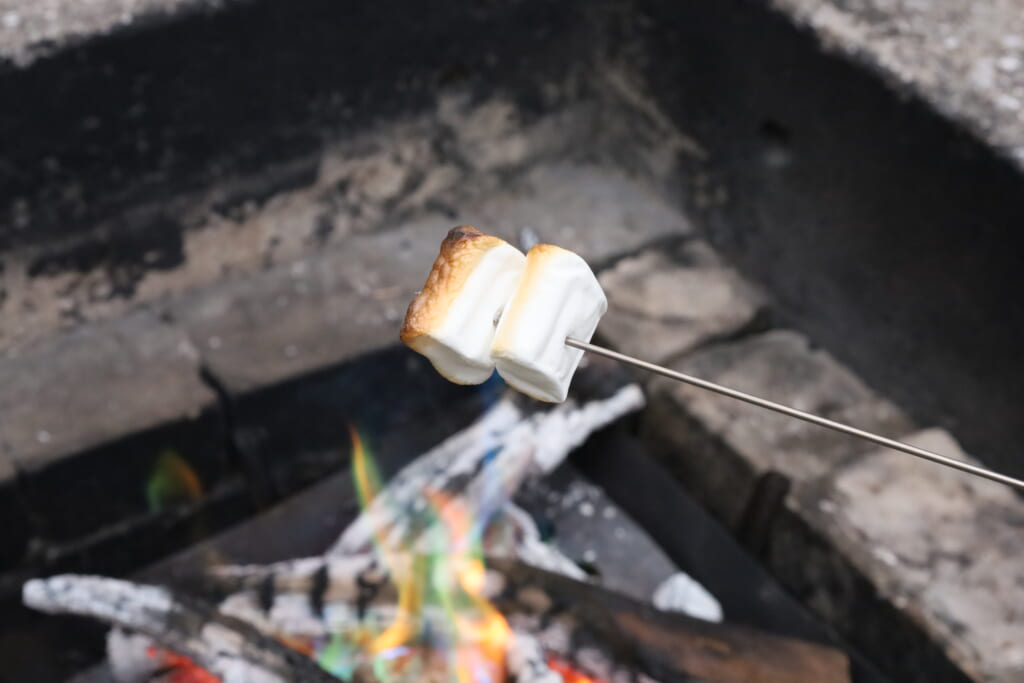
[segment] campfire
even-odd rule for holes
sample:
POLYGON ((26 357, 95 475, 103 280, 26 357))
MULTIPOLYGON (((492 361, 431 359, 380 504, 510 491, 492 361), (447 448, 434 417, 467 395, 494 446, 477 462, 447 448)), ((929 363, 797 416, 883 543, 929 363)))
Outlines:
MULTIPOLYGON (((237 565, 214 562, 176 589, 92 576, 61 575, 24 584, 23 602, 34 609, 96 617, 113 625, 107 644, 111 670, 119 681, 252 681, 333 680, 368 682, 541 683, 682 680, 688 677, 717 681, 847 680, 846 657, 818 647, 771 637, 753 638, 741 631, 714 631, 722 611, 714 597, 685 574, 673 576, 654 593, 660 607, 705 620, 668 622, 649 607, 600 590, 581 566, 543 538, 536 520, 516 501, 519 490, 559 467, 589 436, 645 406, 641 388, 601 360, 592 367, 591 391, 567 400, 572 382, 591 338, 608 302, 589 264, 573 252, 550 245, 535 245, 526 255, 500 239, 461 225, 448 233, 424 287, 409 307, 400 338, 453 383, 485 386, 496 370, 509 389, 472 424, 412 461, 385 484, 360 426, 349 425, 351 475, 361 511, 323 555, 264 565, 237 565), (652 660, 642 655, 644 649, 660 651, 652 660)), ((200 481, 179 456, 163 454, 147 490, 152 503, 199 496, 200 481)))
POLYGON ((110 670, 122 681, 443 681, 500 683, 706 680, 717 681, 848 681, 846 656, 827 647, 697 618, 685 612, 716 618, 705 606, 715 601, 693 582, 673 598, 670 583, 661 589, 663 610, 609 590, 545 538, 533 515, 520 505, 521 494, 541 482, 590 436, 644 406, 643 392, 606 362, 596 359, 582 368, 569 401, 551 407, 510 392, 497 398, 473 423, 418 457, 385 482, 379 473, 372 450, 374 436, 351 426, 351 475, 360 503, 360 512, 323 554, 264 565, 211 564, 169 587, 92 576, 62 575, 27 582, 23 595, 26 604, 42 611, 90 616, 112 625, 107 645, 110 670))

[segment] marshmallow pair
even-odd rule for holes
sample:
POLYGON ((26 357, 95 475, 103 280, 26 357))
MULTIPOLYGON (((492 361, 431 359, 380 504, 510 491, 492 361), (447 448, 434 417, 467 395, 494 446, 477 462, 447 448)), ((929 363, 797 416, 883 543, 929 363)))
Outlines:
POLYGON ((478 384, 486 380, 495 368, 510 386, 542 401, 564 402, 571 379, 582 357, 582 351, 564 345, 567 336, 589 342, 608 303, 593 272, 582 258, 570 251, 542 243, 533 247, 526 256, 503 240, 480 233, 470 226, 460 226, 448 232, 422 292, 410 304, 400 337, 404 343, 428 358, 441 375, 458 384, 478 384))

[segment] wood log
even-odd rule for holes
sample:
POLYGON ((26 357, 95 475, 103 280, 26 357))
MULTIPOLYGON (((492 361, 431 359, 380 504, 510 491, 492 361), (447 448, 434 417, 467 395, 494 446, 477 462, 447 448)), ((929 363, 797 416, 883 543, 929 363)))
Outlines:
POLYGON ((44 612, 92 617, 120 628, 147 636, 165 649, 188 657, 227 683, 336 683, 337 679, 320 669, 313 661, 260 632, 248 623, 221 614, 214 608, 201 602, 182 597, 165 588, 94 576, 64 575, 28 581, 22 590, 25 605, 44 612))
MULTIPOLYGON (((540 569, 514 559, 489 557, 486 594, 514 624, 519 617, 533 617, 535 627, 560 620, 567 635, 557 653, 571 658, 583 642, 661 681, 672 681, 684 674, 707 681, 765 683, 849 683, 847 656, 833 648, 734 625, 707 622, 676 613, 668 613, 587 582, 540 569)), ((287 575, 288 565, 274 567, 276 585, 300 592, 301 598, 275 607, 277 616, 295 624, 319 602, 309 594, 316 588, 311 576, 345 577, 345 568, 359 566, 353 559, 323 558, 323 568, 314 570, 311 560, 289 566, 302 568, 297 574, 287 575)), ((258 610, 256 593, 269 577, 253 569, 238 583, 239 576, 219 584, 221 588, 237 589, 245 585, 252 592, 249 610, 258 610)), ((379 605, 393 599, 395 592, 386 576, 378 576, 379 605)), ((353 589, 320 585, 325 595, 351 595, 353 589)))
POLYGON ((528 613, 545 620, 570 618, 575 627, 591 631, 607 650, 631 661, 640 670, 662 681, 678 680, 681 674, 716 683, 850 683, 849 664, 844 652, 823 645, 770 634, 735 625, 702 621, 682 614, 665 612, 597 586, 503 559, 494 559, 489 566, 508 580, 501 593, 492 597, 496 605, 506 613, 528 613))

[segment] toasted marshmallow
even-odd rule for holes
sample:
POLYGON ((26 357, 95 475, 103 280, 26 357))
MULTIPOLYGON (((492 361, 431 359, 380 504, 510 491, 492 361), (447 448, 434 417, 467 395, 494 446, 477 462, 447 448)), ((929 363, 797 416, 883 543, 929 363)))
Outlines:
POLYGON ((526 259, 522 252, 496 237, 485 235, 470 226, 459 226, 450 231, 444 241, 423 289, 409 306, 401 332, 401 340, 411 348, 427 357, 441 375, 458 384, 478 384, 488 380, 494 369, 491 351, 497 321, 506 305, 512 297, 524 270, 526 259))
POLYGON ((607 300, 595 276, 585 261, 575 253, 552 245, 540 244, 531 248, 527 255, 525 271, 514 296, 501 318, 491 351, 499 373, 510 386, 540 400, 552 402, 564 402, 573 375, 582 357, 583 351, 566 346, 565 339, 571 337, 584 341, 590 340, 601 317, 607 310, 607 300))

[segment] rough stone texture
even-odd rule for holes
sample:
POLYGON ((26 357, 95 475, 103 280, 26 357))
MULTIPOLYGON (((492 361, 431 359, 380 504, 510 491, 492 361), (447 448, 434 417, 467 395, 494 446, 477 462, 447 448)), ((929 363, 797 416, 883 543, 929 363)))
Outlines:
POLYGON ((188 9, 206 7, 215 8, 230 0, 87 0, 0 0, 0 59, 23 66, 38 58, 76 41, 103 35, 123 29, 148 19, 155 19, 188 9))
MULTIPOLYGON (((1024 523, 1024 503, 1006 487, 888 450, 867 455, 841 468, 827 484, 802 500, 804 514, 857 569, 868 577, 883 597, 908 611, 964 671, 977 680, 1010 682, 1024 679, 1024 560, 1020 541, 1024 523)), ((971 460, 947 432, 932 428, 904 438, 909 443, 963 460, 971 460)))
MULTIPOLYGON (((41 255, 31 248, 7 255, 0 276, 9 322, 0 333, 0 349, 25 344, 61 328, 122 314, 138 304, 212 285, 343 243, 352 235, 388 229, 424 211, 428 204, 451 212, 469 198, 495 189, 494 171, 508 171, 550 145, 552 122, 546 119, 532 127, 519 126, 509 103, 499 98, 472 105, 455 95, 438 102, 440 124, 429 116, 382 124, 351 139, 332 143, 312 156, 262 169, 256 177, 225 179, 188 196, 165 199, 165 210, 186 226, 182 239, 180 261, 167 268, 96 262, 90 267, 39 269, 41 255), (442 153, 434 139, 457 137, 442 153), (469 175, 470 157, 479 173, 469 175)), ((157 265, 165 256, 156 248, 146 257, 157 265)), ((107 224, 93 226, 101 233, 111 230, 107 224)))
MULTIPOLYGON (((779 472, 792 481, 797 488, 831 471, 845 460, 864 451, 863 445, 855 439, 660 377, 652 383, 647 429, 656 440, 668 446, 664 459, 686 485, 695 490, 708 506, 728 522, 736 523, 744 508, 757 478, 768 472, 779 472)), ((773 331, 731 343, 717 345, 697 352, 671 365, 675 369, 796 408, 885 434, 904 433, 910 425, 897 408, 873 395, 862 383, 823 351, 812 349, 805 338, 791 331, 773 331)))
MULTIPOLYGON (((142 256, 148 264, 99 262, 89 267, 39 269, 39 249, 28 249, 5 255, 0 272, 0 302, 6 323, 0 331, 0 351, 24 345, 61 329, 120 315, 140 304, 227 282, 336 247, 344 249, 352 236, 390 231, 423 217, 446 215, 449 227, 464 222, 518 241, 523 228, 530 228, 543 240, 572 247, 596 265, 662 237, 689 233, 693 230, 681 211, 639 178, 647 168, 632 173, 576 154, 577 150, 596 151, 586 145, 600 124, 606 144, 616 148, 632 143, 625 166, 659 162, 659 151, 646 152, 655 141, 633 135, 631 111, 645 104, 635 93, 626 104, 582 102, 524 122, 512 101, 499 97, 477 102, 458 92, 440 97, 432 114, 382 124, 351 139, 331 143, 315 156, 260 170, 258 177, 226 179, 190 196, 166 200, 164 208, 184 225, 180 261, 169 267, 159 265, 167 255, 156 249, 142 256), (248 196, 260 197, 273 182, 283 183, 289 185, 259 199, 238 200, 248 196)), ((681 144, 660 126, 646 126, 648 135, 660 134, 671 156, 681 144)), ((106 243, 111 227, 96 225, 106 243)))
POLYGON ((0 453, 26 471, 33 471, 59 458, 156 425, 197 416, 205 408, 215 403, 215 395, 200 381, 196 351, 183 333, 163 323, 151 312, 142 310, 113 322, 84 326, 0 359, 0 453))
POLYGON ((182 298, 173 305, 173 318, 186 330, 211 370, 231 392, 243 392, 320 369, 374 349, 398 342, 398 333, 407 304, 424 282, 443 236, 451 226, 449 220, 439 217, 389 231, 353 238, 342 248, 334 249, 182 298))
POLYGON ((688 239, 681 244, 667 245, 624 259, 600 274, 600 281, 609 299, 609 310, 599 325, 599 336, 617 350, 653 362, 662 363, 712 339, 734 334, 752 322, 762 306, 762 297, 732 269, 724 265, 705 242, 688 239))
POLYGON ((814 30, 827 46, 865 61, 901 85, 923 96, 936 108, 959 121, 1024 166, 1024 3, 1019 0, 987 0, 980 2, 946 0, 773 0, 774 4, 814 30))
POLYGON ((512 237, 520 236, 523 229, 533 230, 540 240, 568 247, 576 251, 594 266, 662 238, 692 234, 693 229, 685 215, 646 184, 618 169, 588 165, 558 163, 537 166, 507 192, 500 193, 464 213, 474 219, 482 229, 512 237))
POLYGON ((232 392, 247 391, 340 362, 356 355, 396 342, 406 307, 425 280, 444 235, 452 227, 465 221, 517 243, 524 227, 541 237, 577 251, 593 263, 608 260, 621 252, 690 229, 682 215, 620 173, 596 167, 561 165, 536 168, 511 191, 462 205, 455 215, 429 214, 393 229, 355 235, 339 245, 257 274, 237 277, 221 286, 181 297, 173 306, 173 316, 189 334, 207 364, 232 392))
MULTIPOLYGON (((185 258, 175 268, 142 270, 130 298, 111 295, 119 274, 105 267, 29 275, 31 259, 7 255, 0 276, 7 297, 0 349, 7 354, 12 378, 25 358, 83 380, 63 387, 51 373, 32 376, 33 390, 21 391, 31 372, 7 384, 19 412, 5 413, 5 426, 18 425, 0 465, 9 470, 12 453, 34 465, 202 409, 212 398, 196 377, 202 363, 233 392, 243 392, 318 370, 395 342, 407 304, 422 285, 443 236, 454 225, 467 222, 517 243, 525 232, 574 249, 597 266, 645 245, 692 231, 683 214, 632 172, 573 157, 572 150, 591 133, 602 110, 608 142, 636 140, 629 115, 612 104, 582 103, 523 122, 512 103, 500 97, 477 101, 452 93, 439 99, 433 116, 384 123, 359 137, 327 146, 318 157, 295 162, 295 168, 265 171, 302 180, 263 198, 226 210, 236 196, 260 195, 260 189, 238 178, 204 189, 201 196, 169 201, 188 226, 182 247, 185 258), (116 332, 124 324, 140 332, 139 344, 167 336, 169 347, 195 348, 195 355, 148 367, 131 380, 122 379, 102 388, 110 405, 129 405, 104 411, 94 399, 109 363, 105 355, 134 343, 133 332, 116 332), (50 430, 56 413, 82 403, 92 410, 77 411, 74 433, 50 430), (168 387, 167 398, 134 399, 154 386, 168 387), (200 389, 190 393, 174 378, 179 368, 200 389), (152 314, 130 312, 141 305, 157 310, 167 323, 152 314), (112 338, 75 345, 78 338, 98 339, 109 333, 112 338), (53 433, 34 444, 40 430, 53 433)), ((653 139, 631 148, 623 165, 668 162, 640 149, 653 139)), ((625 108, 644 107, 643 99, 633 93, 625 108)), ((669 155, 679 152, 667 133, 669 155)), ((649 137, 662 128, 646 125, 649 137)), ((134 362, 131 350, 122 362, 134 362)))
MULTIPOLYGON (((759 477, 768 472, 782 473, 792 484, 792 491, 768 525, 768 547, 764 560, 790 589, 900 680, 950 680, 1019 681, 1024 673, 1024 617, 1018 607, 1024 599, 1024 560, 1019 543, 1024 522, 1024 503, 1005 487, 899 453, 874 451, 864 442, 661 378, 652 382, 650 407, 643 426, 669 468, 714 511, 733 526, 740 526, 759 477)), ((896 407, 879 398, 823 351, 812 349, 804 338, 790 331, 774 331, 693 352, 672 366, 715 382, 876 432, 899 437, 913 428, 896 407)), ((970 460, 946 431, 931 429, 903 438, 910 443, 957 458, 970 460)))

